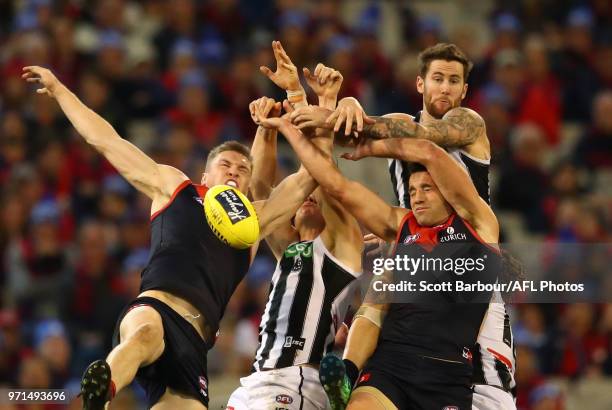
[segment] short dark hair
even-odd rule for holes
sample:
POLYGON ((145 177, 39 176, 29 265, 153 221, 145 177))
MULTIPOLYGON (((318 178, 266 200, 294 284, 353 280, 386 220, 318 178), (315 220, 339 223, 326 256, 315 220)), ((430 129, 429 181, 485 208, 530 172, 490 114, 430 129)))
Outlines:
POLYGON ((419 73, 424 79, 429 69, 430 63, 435 60, 456 61, 462 64, 464 69, 464 73, 463 77, 465 82, 467 82, 468 77, 473 65, 473 64, 463 52, 455 44, 449 43, 439 43, 422 51, 418 56, 419 73))
POLYGON ((249 147, 235 140, 230 140, 232 141, 227 141, 213 148, 209 153, 206 160, 206 166, 208 166, 214 159, 217 156, 221 153, 227 151, 233 151, 243 155, 250 161, 252 165, 253 160, 251 156, 249 147))
POLYGON ((410 176, 414 173, 421 172, 428 172, 427 168, 423 165, 419 163, 413 162, 409 162, 407 168, 410 176))

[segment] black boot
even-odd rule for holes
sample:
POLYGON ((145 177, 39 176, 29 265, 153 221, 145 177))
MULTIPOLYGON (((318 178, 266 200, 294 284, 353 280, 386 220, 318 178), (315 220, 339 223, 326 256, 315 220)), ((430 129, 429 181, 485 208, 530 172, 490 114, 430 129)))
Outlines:
POLYGON ((111 374, 110 367, 105 360, 97 360, 89 365, 82 376, 81 385, 81 391, 80 395, 83 401, 83 410, 103 410, 106 403, 112 399, 113 392, 111 386, 111 374))

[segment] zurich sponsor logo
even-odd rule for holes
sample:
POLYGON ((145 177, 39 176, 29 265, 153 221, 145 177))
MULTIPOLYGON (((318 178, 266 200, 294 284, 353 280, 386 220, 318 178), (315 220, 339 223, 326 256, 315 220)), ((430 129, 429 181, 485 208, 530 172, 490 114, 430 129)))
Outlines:
POLYGON ((440 243, 446 242, 462 240, 466 240, 467 238, 466 234, 461 232, 457 233, 455 233, 455 229, 451 226, 449 226, 446 230, 447 235, 440 238, 440 243))

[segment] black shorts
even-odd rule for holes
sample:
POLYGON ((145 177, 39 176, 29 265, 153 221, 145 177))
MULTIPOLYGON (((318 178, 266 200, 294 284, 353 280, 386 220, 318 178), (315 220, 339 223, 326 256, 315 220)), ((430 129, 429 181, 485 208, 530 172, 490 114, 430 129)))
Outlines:
POLYGON ((207 350, 207 345, 191 324, 166 304, 154 298, 146 297, 141 297, 131 301, 121 314, 117 323, 113 337, 113 347, 119 343, 119 325, 128 311, 135 307, 143 305, 149 306, 155 309, 161 317, 164 330, 164 337, 165 347, 161 356, 153 363, 139 369, 135 378, 146 392, 148 405, 150 407, 157 403, 168 387, 185 395, 197 399, 208 407, 207 350))
POLYGON ((364 368, 359 378, 355 389, 364 386, 374 387, 386 396, 398 409, 423 410, 438 409, 471 410, 472 402, 471 375, 473 370, 469 363, 443 361, 426 356, 403 352, 377 349, 364 368))

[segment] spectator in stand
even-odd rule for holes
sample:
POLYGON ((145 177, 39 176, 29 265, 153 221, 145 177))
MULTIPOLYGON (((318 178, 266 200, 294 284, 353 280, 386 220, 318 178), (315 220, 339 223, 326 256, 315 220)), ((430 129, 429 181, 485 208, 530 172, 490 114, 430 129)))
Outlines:
POLYGON ((78 236, 79 246, 79 257, 75 264, 75 269, 65 292, 64 321, 69 327, 71 333, 81 340, 86 339, 90 341, 90 347, 104 351, 110 348, 111 339, 116 317, 127 300, 121 296, 121 285, 117 272, 116 263, 108 252, 109 244, 104 236, 104 226, 98 222, 86 222, 81 228, 78 236))
POLYGON ((149 252, 148 248, 141 248, 130 253, 123 263, 122 272, 122 285, 124 297, 128 300, 132 300, 136 298, 140 292, 140 287, 141 273, 147 264, 149 256, 149 252))
POLYGON ((24 358, 31 354, 31 350, 26 347, 22 340, 21 327, 21 322, 17 312, 13 310, 0 310, 0 384, 16 386, 18 378, 18 371, 20 364, 24 358))
POLYGON ((532 391, 529 398, 530 408, 532 410, 564 410, 565 408, 563 401, 563 396, 559 387, 552 383, 547 383, 538 387, 532 391))
POLYGON ((60 237, 60 211, 56 202, 49 200, 44 200, 35 205, 30 216, 30 225, 27 234, 15 249, 8 262, 9 280, 8 285, 9 291, 24 317, 30 319, 45 316, 56 316, 59 312, 59 302, 61 298, 61 286, 67 270, 67 258, 60 237))
POLYGON ((564 199, 577 199, 588 193, 588 187, 584 172, 569 160, 560 160, 553 168, 550 173, 550 190, 544 199, 543 208, 549 222, 550 226, 553 226, 554 222, 560 202, 564 199))
POLYGON ((34 344, 37 353, 46 363, 51 374, 50 388, 57 389, 63 389, 69 381, 71 377, 70 361, 71 357, 71 347, 69 342, 67 333, 62 323, 56 320, 46 320, 38 324, 34 330, 34 344))
POLYGON ((578 163, 586 167, 591 171, 604 168, 612 169, 612 90, 607 90, 599 93, 594 99, 592 113, 592 125, 588 131, 581 139, 578 143, 575 149, 575 158, 578 163))
POLYGON ((538 36, 531 36, 526 40, 524 49, 525 59, 526 82, 517 116, 518 123, 530 122, 538 125, 543 131, 550 146, 558 143, 561 123, 561 85, 550 69, 548 51, 542 38, 538 36))
POLYGON ((532 124, 523 124, 516 127, 512 134, 510 145, 511 149, 511 157, 503 163, 500 172, 499 188, 494 203, 501 209, 519 211, 525 219, 527 229, 533 232, 545 232, 548 227, 544 214, 542 203, 549 186, 548 178, 543 169, 543 161, 546 145, 543 134, 540 128, 532 124))
POLYGON ((567 23, 564 34, 566 47, 561 56, 561 60, 559 69, 564 86, 563 105, 563 115, 566 120, 580 121, 585 124, 589 119, 592 100, 599 87, 597 74, 594 69, 595 50, 592 37, 593 21, 593 15, 589 8, 582 6, 570 11, 567 17, 567 23))
POLYGON ((516 402, 518 410, 529 410, 529 399, 532 392, 539 386, 545 382, 545 378, 539 369, 539 365, 537 356, 533 350, 526 346, 516 344, 516 373, 515 377, 518 388, 516 402))
POLYGON ((595 325, 597 317, 596 307, 592 304, 581 303, 565 305, 561 320, 564 336, 561 340, 561 354, 558 369, 560 374, 573 378, 582 376, 591 377, 599 377, 603 372, 603 364, 607 357, 607 349, 609 344, 605 336, 597 331, 595 325))

